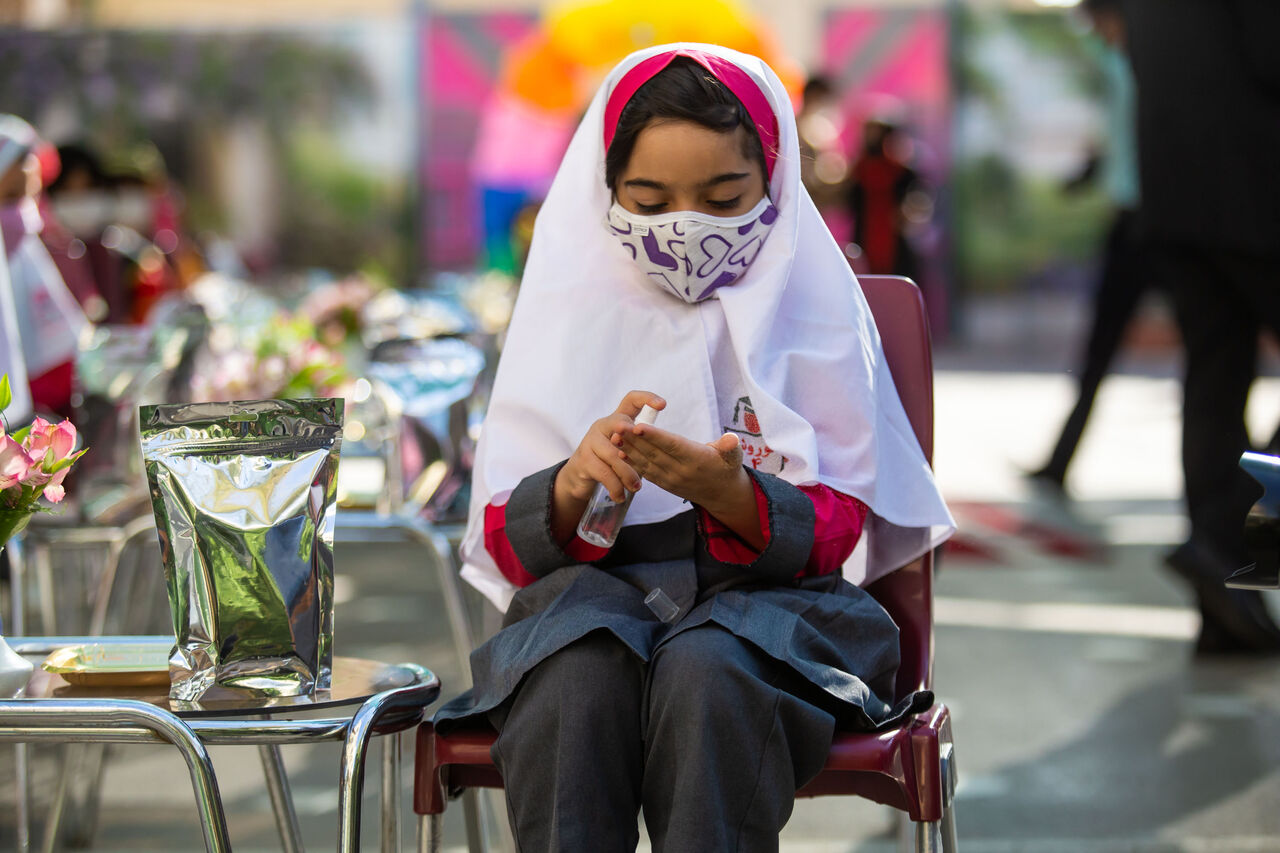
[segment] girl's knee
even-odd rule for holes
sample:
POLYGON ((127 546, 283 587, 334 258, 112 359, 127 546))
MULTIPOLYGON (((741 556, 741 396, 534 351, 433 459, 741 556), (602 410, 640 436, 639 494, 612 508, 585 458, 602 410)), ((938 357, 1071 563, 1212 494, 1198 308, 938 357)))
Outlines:
POLYGON ((558 719, 572 724, 576 721, 589 721, 601 714, 623 714, 637 706, 643 681, 642 665, 629 648, 610 633, 598 630, 561 649, 536 665, 518 688, 518 699, 513 709, 545 719, 558 719))
POLYGON ((762 653, 732 633, 717 626, 709 626, 682 632, 660 647, 651 662, 650 685, 651 703, 676 704, 692 712, 699 708, 711 709, 733 695, 760 689, 771 690, 768 660, 762 653))

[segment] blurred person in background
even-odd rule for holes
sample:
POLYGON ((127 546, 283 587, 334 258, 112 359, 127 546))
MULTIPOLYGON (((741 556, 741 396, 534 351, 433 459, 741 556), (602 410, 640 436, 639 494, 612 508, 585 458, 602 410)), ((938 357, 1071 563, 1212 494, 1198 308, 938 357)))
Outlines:
MULTIPOLYGON (((50 155, 43 162, 42 183, 46 190, 39 196, 39 207, 44 226, 40 235, 66 285, 89 319, 94 322, 100 322, 106 318, 106 304, 98 290, 91 256, 85 243, 79 240, 57 217, 51 201, 50 188, 64 179, 67 170, 60 149, 46 148, 50 155)), ((74 175, 82 176, 86 167, 71 151, 69 162, 74 175)))
POLYGON ((841 150, 840 140, 844 122, 835 88, 828 77, 818 74, 807 79, 803 89, 801 107, 796 116, 800 147, 801 180, 820 212, 826 216, 829 210, 841 206, 845 195, 848 172, 848 161, 841 150))
POLYGON ((863 145, 861 153, 850 173, 847 196, 848 208, 854 220, 852 240, 861 251, 862 271, 873 274, 893 274, 918 279, 918 265, 916 255, 907 238, 907 224, 912 219, 911 206, 918 196, 927 197, 920 176, 909 164, 911 141, 896 122, 886 118, 870 118, 863 125, 863 145))
MULTIPOLYGON (((10 404, 0 412, 5 433, 28 422, 34 413, 18 329, 18 320, 7 264, 0 264, 0 375, 7 376, 10 384, 11 394, 10 404)), ((4 552, 0 552, 1 560, 4 552)))
POLYGON ((44 224, 38 201, 42 188, 39 150, 46 145, 28 122, 11 115, 0 116, 0 223, 19 339, 34 407, 70 418, 73 368, 80 332, 89 323, 62 278, 40 236, 44 224))
POLYGON ((92 318, 114 324, 144 323, 153 305, 167 293, 179 288, 185 269, 189 275, 204 268, 181 233, 179 196, 172 189, 159 154, 149 147, 146 156, 127 171, 107 172, 97 154, 85 144, 70 144, 58 149, 64 168, 49 188, 51 224, 56 223, 57 243, 68 260, 77 260, 77 281, 86 269, 100 302, 93 302, 92 318))
POLYGON ((96 322, 121 322, 121 312, 112 313, 112 306, 122 304, 119 265, 111 252, 102 245, 101 237, 110 206, 108 190, 110 180, 96 152, 86 145, 72 143, 59 146, 60 171, 47 188, 45 208, 49 211, 46 241, 69 287, 81 302, 88 316, 96 322))
POLYGON ((1114 216, 1105 241, 1093 304, 1092 322, 1079 374, 1077 399, 1046 464, 1029 475, 1062 494, 1067 471, 1086 425, 1099 387, 1121 345, 1141 298, 1153 280, 1142 259, 1139 242, 1135 235, 1135 222, 1139 199, 1133 77, 1125 51, 1125 34, 1121 0, 1083 0, 1081 7, 1097 40, 1098 57, 1106 82, 1106 116, 1105 135, 1099 150, 1092 154, 1081 173, 1066 186, 1070 192, 1099 180, 1114 208, 1114 216))
POLYGON ((1168 565, 1194 589, 1203 620, 1196 651, 1203 653, 1280 653, 1280 632, 1258 592, 1225 589, 1223 577, 1249 562, 1242 537, 1246 513, 1259 494, 1258 486, 1237 466, 1241 454, 1251 448, 1243 414, 1256 369, 1260 328, 1280 333, 1280 53, 1274 46, 1280 27, 1280 4, 1270 0, 1123 0, 1128 44, 1138 92, 1138 148, 1142 203, 1137 218, 1138 234, 1147 243, 1152 272, 1170 285, 1186 350, 1182 456, 1191 538, 1167 557, 1168 565))

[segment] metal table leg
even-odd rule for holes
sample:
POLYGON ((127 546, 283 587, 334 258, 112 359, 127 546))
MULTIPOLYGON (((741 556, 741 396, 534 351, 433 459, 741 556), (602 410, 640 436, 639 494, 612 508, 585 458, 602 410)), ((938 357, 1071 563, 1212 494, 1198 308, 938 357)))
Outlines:
POLYGON ((399 733, 383 736, 382 799, 382 822, 381 845, 382 853, 399 853, 401 848, 400 825, 401 801, 400 794, 401 738, 399 733))
POLYGON ((121 729, 138 728, 147 730, 180 749, 188 765, 207 850, 211 853, 230 853, 231 848, 222 804, 211 759, 206 748, 190 727, 173 714, 143 702, 134 700, 10 700, 0 701, 0 739, 9 740, 37 739, 53 730, 56 739, 65 742, 75 739, 67 735, 68 729, 88 740, 109 740, 122 735, 121 729))
MULTIPOLYGON (((373 729, 383 717, 397 710, 412 709, 420 713, 425 704, 437 694, 439 688, 434 676, 421 667, 413 664, 400 664, 396 666, 416 672, 420 683, 381 692, 369 698, 354 715, 346 734, 341 761, 339 789, 339 853, 358 853, 360 840, 361 816, 364 770, 369 738, 373 729)), ((392 821, 397 836, 399 816, 398 811, 385 820, 392 821)))

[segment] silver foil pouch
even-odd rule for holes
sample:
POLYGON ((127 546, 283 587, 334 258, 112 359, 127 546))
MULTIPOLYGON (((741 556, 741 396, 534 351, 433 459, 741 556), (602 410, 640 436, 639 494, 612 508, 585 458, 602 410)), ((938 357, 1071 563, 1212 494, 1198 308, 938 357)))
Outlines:
POLYGON ((333 552, 337 475, 343 416, 342 399, 307 399, 140 406, 141 445, 160 542, 176 643, 169 661, 171 699, 197 702, 210 691, 262 697, 297 696, 330 689, 333 634, 333 552))

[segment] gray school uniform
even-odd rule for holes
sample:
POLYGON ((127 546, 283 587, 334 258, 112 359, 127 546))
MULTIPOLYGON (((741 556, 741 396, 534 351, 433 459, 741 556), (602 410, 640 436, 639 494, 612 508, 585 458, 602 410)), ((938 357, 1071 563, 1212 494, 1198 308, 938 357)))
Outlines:
POLYGON ((658 523, 624 527, 608 556, 593 564, 575 564, 550 535, 551 494, 558 465, 524 479, 513 492, 505 509, 506 535, 523 566, 539 580, 515 594, 501 631, 472 653, 473 688, 440 708, 434 719, 442 733, 466 718, 484 716, 501 732, 493 753, 507 783, 508 802, 521 850, 634 850, 635 813, 642 805, 655 850, 776 849, 778 831, 789 815, 795 791, 821 769, 835 728, 871 731, 929 707, 933 696, 925 690, 892 704, 899 653, 897 627, 870 595, 836 575, 796 579, 813 546, 814 504, 800 489, 772 475, 748 469, 767 498, 770 543, 750 565, 723 563, 710 554, 695 509, 658 523), (643 601, 657 587, 680 608, 676 619, 662 623, 643 601))

